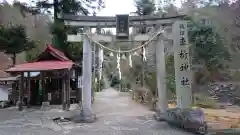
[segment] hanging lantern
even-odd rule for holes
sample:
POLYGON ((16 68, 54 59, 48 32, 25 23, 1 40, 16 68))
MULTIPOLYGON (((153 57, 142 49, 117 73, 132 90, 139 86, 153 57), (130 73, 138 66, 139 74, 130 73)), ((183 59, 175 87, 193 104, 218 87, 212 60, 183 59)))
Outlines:
POLYGON ((132 62, 131 53, 129 56, 129 66, 132 67, 132 62))

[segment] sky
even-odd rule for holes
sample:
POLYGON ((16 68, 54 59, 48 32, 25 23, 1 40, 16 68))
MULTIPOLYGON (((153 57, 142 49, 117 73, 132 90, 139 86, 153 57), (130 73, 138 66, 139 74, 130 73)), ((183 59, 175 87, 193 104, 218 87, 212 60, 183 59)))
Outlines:
MULTIPOLYGON (((101 10, 99 14, 97 15, 102 16, 115 16, 117 14, 130 14, 131 12, 135 12, 136 10, 134 3, 134 0, 105 0, 105 4, 106 8, 101 10)), ((182 0, 176 0, 175 4, 176 4, 177 7, 180 7, 180 1, 182 0)), ((156 4, 160 3, 158 1, 160 0, 154 0, 156 1, 155 4, 156 4)))
MULTIPOLYGON (((135 12, 136 10, 134 3, 134 0, 105 0, 105 7, 107 7, 103 9, 96 15, 103 16, 115 16, 117 14, 130 14, 131 12, 135 12)), ((33 1, 31 0, 20 0, 18 1, 24 2, 33 1)), ((180 0, 176 0, 176 5, 180 5, 180 0)), ((10 3, 11 3, 15 0, 5 0, 8 1, 10 3)), ((156 0, 154 1, 159 1, 160 0, 156 0)), ((2 0, 0 0, 0 1, 4 1, 2 0)), ((155 2, 157 3, 159 2, 155 2)))
MULTIPOLYGON (((134 0, 104 0, 105 2, 105 8, 101 10, 101 11, 96 14, 99 16, 115 16, 117 14, 130 14, 136 11, 135 4, 134 5, 134 0)), ((179 7, 180 7, 180 1, 182 0, 176 0, 175 5, 179 7)), ((116 31, 115 29, 104 29, 107 30, 111 30, 115 35, 116 31)), ((32 1, 32 0, 18 0, 21 2, 26 2, 32 1)), ((155 0, 155 4, 159 5, 159 2, 160 0, 155 0)), ((5 0, 6 1, 10 3, 11 3, 15 0, 5 0)), ((130 28, 130 33, 132 30, 132 28, 130 28)), ((0 1, 4 1, 4 0, 0 0, 0 1)), ((33 0, 35 1, 37 1, 38 0, 33 0)), ((95 31, 94 29, 93 31, 95 31)), ((162 0, 163 1, 165 0, 162 0)))
MULTIPOLYGON (((107 7, 103 9, 96 15, 101 16, 115 16, 117 14, 129 14, 136 11, 135 4, 134 5, 134 0, 105 0, 105 7, 107 7)), ((116 29, 112 28, 106 28, 103 30, 109 30, 114 34, 116 34, 116 29)), ((175 3, 179 8, 180 6, 180 0, 176 0, 176 3, 175 3)), ((129 30, 130 34, 132 32, 132 28, 130 28, 129 30)), ((158 2, 155 2, 155 4, 158 4, 158 2)), ((157 0, 155 1, 160 1, 158 0, 157 0)))
POLYGON ((137 10, 136 9, 134 6, 134 0, 105 0, 105 7, 107 7, 103 9, 97 14, 100 16, 115 16, 117 14, 128 14, 137 10))

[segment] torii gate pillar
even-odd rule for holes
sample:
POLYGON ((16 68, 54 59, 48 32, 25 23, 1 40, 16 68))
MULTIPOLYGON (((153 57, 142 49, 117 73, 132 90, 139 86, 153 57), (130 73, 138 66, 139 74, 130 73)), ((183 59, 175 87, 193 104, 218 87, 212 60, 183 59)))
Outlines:
MULTIPOLYGON (((82 69, 83 77, 82 82, 83 80, 82 98, 82 110, 80 115, 76 115, 74 118, 74 121, 78 123, 85 122, 93 122, 96 120, 96 116, 93 114, 92 107, 91 98, 92 100, 92 45, 89 40, 87 36, 88 35, 84 35, 83 40, 83 64, 82 69)), ((89 29, 85 31, 87 32, 85 33, 89 33, 89 29)))
POLYGON ((159 34, 157 39, 156 46, 156 65, 157 71, 156 69, 157 85, 157 90, 158 96, 157 111, 158 109, 157 115, 160 115, 157 117, 162 117, 162 115, 164 115, 168 107, 167 91, 166 84, 166 71, 165 60, 164 43, 164 37, 163 32, 160 36, 159 34))
MULTIPOLYGON (((190 109, 192 106, 192 93, 191 86, 192 80, 191 63, 191 59, 189 54, 189 50, 188 37, 187 22, 182 20, 180 21, 176 21, 173 25, 173 45, 174 61, 175 75, 176 89, 177 103, 177 107, 183 109, 190 109)), ((155 116, 157 120, 164 120, 166 116, 165 113, 167 109, 167 92, 166 88, 165 71, 165 65, 164 48, 163 39, 159 38, 158 37, 158 41, 156 45, 156 54, 157 76, 157 80, 158 98, 158 102, 157 107, 158 111, 155 116)))

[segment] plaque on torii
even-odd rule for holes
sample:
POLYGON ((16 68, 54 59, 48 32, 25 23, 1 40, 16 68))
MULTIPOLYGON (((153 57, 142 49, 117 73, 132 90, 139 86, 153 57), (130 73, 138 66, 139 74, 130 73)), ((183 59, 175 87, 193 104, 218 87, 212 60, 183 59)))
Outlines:
POLYGON ((116 38, 122 40, 128 40, 129 38, 129 15, 116 15, 116 38))

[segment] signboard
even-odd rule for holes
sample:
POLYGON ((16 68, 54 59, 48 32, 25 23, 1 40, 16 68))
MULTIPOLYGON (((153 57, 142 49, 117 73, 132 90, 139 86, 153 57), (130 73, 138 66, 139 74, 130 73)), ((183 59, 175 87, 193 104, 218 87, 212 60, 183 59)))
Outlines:
POLYGON ((173 27, 174 37, 174 58, 175 72, 176 88, 177 102, 177 106, 180 108, 187 108, 191 107, 192 103, 192 95, 191 86, 192 80, 190 60, 189 49, 188 39, 187 30, 187 25, 186 21, 176 21, 173 27))
POLYGON ((51 101, 52 99, 52 97, 51 93, 48 93, 48 100, 51 101))
POLYGON ((9 91, 8 90, 9 88, 8 87, 0 86, 0 101, 8 101, 9 91))
POLYGON ((128 41, 129 37, 129 15, 116 15, 116 38, 119 39, 127 39, 128 41))

